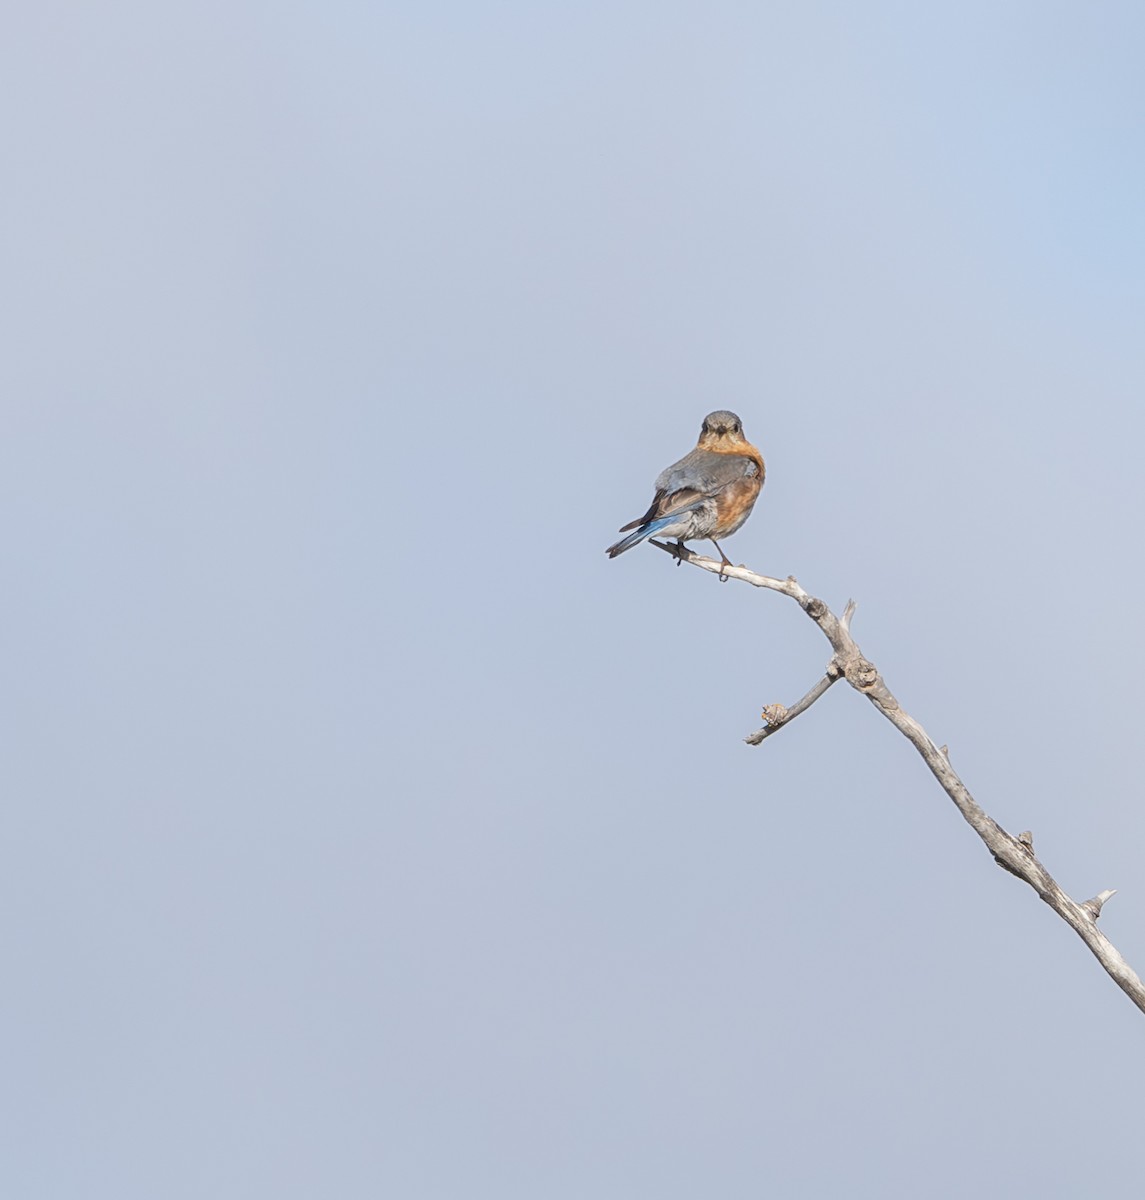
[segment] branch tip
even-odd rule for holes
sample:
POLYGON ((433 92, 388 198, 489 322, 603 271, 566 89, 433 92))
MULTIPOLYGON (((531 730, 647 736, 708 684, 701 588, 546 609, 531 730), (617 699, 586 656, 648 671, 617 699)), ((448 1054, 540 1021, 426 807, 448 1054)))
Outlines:
POLYGON ((841 624, 844 630, 849 632, 851 621, 857 608, 857 602, 853 599, 848 599, 844 612, 841 619, 841 624))
POLYGON ((1116 893, 1117 889, 1105 889, 1096 896, 1082 903, 1080 907, 1096 922, 1105 903, 1116 893))

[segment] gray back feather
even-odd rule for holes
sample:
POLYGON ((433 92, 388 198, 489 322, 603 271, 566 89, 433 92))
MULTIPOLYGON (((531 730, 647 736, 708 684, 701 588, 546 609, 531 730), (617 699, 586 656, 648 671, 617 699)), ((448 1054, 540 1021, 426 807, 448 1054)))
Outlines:
POLYGON ((758 473, 758 466, 749 456, 719 453, 708 450, 696 448, 676 463, 665 469, 656 480, 654 486, 657 491, 663 490, 670 494, 682 490, 693 490, 706 495, 712 495, 738 480, 758 473))

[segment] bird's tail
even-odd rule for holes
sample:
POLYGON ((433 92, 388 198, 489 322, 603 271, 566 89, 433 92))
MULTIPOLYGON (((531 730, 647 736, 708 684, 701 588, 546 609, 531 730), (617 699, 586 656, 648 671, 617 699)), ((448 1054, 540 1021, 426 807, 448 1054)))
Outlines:
POLYGON ((606 552, 610 558, 614 558, 679 519, 679 514, 673 514, 642 524, 627 536, 608 548, 606 552))

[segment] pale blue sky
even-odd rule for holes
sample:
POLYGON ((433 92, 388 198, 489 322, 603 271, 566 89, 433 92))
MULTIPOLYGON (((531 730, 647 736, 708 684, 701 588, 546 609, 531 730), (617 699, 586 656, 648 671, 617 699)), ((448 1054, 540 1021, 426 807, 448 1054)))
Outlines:
POLYGON ((1077 899, 1117 886, 1102 926, 1145 971, 1145 822, 1140 795, 1143 381, 1145 377, 1145 18, 1137 5, 60 4, 9 13, 0 64, 2 318, 3 766, 0 1194, 32 1198, 328 1197, 1077 1197, 1132 1190, 1140 1181, 1142 1018, 1031 891, 997 869, 906 743, 859 697, 838 688, 780 737, 747 749, 762 704, 797 699, 823 671, 828 646, 791 602, 681 568, 644 546, 611 563, 602 553, 714 408, 733 408, 769 463, 754 517, 725 547, 735 561, 799 580, 838 610, 854 595, 858 640, 991 814, 1013 832, 1031 828, 1047 867, 1077 899))

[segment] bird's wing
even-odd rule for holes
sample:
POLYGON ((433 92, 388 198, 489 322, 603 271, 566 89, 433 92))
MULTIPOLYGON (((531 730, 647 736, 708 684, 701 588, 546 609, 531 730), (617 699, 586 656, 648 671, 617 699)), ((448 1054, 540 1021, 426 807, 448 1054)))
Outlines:
MULTIPOLYGON (((658 494, 664 493, 662 502, 673 501, 675 494, 693 493, 692 498, 680 506, 685 508, 699 496, 712 496, 741 479, 758 474, 758 465, 750 456, 720 453, 697 448, 661 473, 654 485, 658 494)), ((673 502, 670 512, 677 507, 673 502)))
POLYGON ((664 516, 681 512, 704 498, 703 493, 691 489, 669 492, 662 488, 658 488, 646 513, 620 528, 619 532, 625 532, 664 516))

